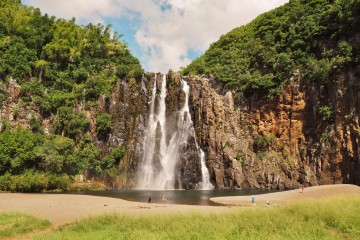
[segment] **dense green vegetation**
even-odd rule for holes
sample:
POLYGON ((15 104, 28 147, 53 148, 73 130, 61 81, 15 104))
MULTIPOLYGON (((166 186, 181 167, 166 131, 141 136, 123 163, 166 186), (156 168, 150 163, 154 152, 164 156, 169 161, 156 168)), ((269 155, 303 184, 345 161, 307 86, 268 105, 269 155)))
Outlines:
POLYGON ((360 208, 360 197, 346 199, 340 198, 310 202, 305 202, 278 208, 272 207, 268 208, 259 206, 249 208, 235 209, 231 212, 212 214, 167 215, 136 216, 120 215, 114 214, 91 218, 69 225, 62 227, 57 231, 33 238, 37 239, 147 239, 270 239, 341 239, 358 239, 360 232, 360 219, 358 215, 360 208))
POLYGON ((124 146, 115 149, 107 155, 101 158, 100 152, 93 144, 87 135, 76 144, 73 139, 66 137, 54 135, 46 135, 42 133, 34 133, 27 129, 19 127, 15 129, 5 125, 0 133, 0 190, 8 191, 29 192, 40 192, 46 190, 70 190, 74 174, 86 174, 89 176, 97 176, 109 179, 115 177, 118 170, 118 165, 124 154, 124 146))
POLYGON ((111 130, 111 115, 106 113, 101 113, 103 114, 99 114, 96 119, 96 128, 97 134, 99 139, 105 139, 108 137, 111 130))
MULTIPOLYGON (((16 81, 21 87, 19 107, 14 110, 14 120, 25 109, 31 109, 32 114, 29 120, 30 129, 21 128, 11 129, 10 124, 3 120, 0 135, 0 190, 21 191, 27 192, 58 189, 66 190, 76 174, 86 174, 91 176, 108 178, 107 172, 114 177, 115 165, 119 163, 124 151, 117 155, 115 161, 112 153, 105 155, 91 142, 90 127, 90 122, 79 109, 87 110, 97 105, 100 95, 110 96, 113 86, 119 79, 131 81, 135 81, 141 78, 143 71, 137 59, 131 55, 126 45, 118 39, 122 36, 112 32, 111 26, 89 24, 85 26, 79 26, 75 24, 75 18, 69 21, 41 14, 40 10, 22 5, 19 0, 3 0, 0 4, 0 100, 4 100, 7 94, 4 87, 6 83, 16 81), (46 134, 39 119, 49 119, 52 123, 51 134, 46 134)), ((111 119, 108 113, 99 113, 96 127, 98 139, 106 141, 111 130, 111 119)))
POLYGON ((48 220, 44 220, 38 219, 32 216, 27 215, 18 213, 3 213, 1 214, 0 215, 0 239, 12 237, 15 237, 19 235, 35 231, 36 230, 41 230, 50 225, 50 222, 48 220))
POLYGON ((345 69, 358 65, 360 60, 360 43, 358 37, 360 26, 360 0, 291 0, 288 4, 261 15, 247 25, 235 29, 223 36, 216 42, 212 44, 205 54, 183 69, 183 74, 195 74, 212 73, 216 79, 236 87, 247 96, 257 95, 270 97, 278 95, 281 91, 281 84, 292 76, 297 75, 304 79, 320 83, 336 81, 339 73, 345 69))

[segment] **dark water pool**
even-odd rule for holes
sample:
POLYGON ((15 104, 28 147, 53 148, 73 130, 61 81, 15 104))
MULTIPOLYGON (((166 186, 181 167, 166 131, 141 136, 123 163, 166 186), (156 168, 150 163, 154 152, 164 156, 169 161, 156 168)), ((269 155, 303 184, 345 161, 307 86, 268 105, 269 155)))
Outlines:
POLYGON ((117 190, 95 191, 91 191, 77 192, 74 194, 79 194, 108 197, 124 199, 124 200, 140 202, 148 202, 149 197, 151 197, 151 203, 167 203, 176 204, 199 205, 209 205, 213 206, 220 205, 209 200, 213 197, 226 196, 240 196, 249 195, 249 203, 251 200, 251 195, 263 194, 273 192, 276 190, 170 190, 158 191, 148 190, 128 189, 125 190, 117 190), (162 199, 165 194, 167 201, 162 199))

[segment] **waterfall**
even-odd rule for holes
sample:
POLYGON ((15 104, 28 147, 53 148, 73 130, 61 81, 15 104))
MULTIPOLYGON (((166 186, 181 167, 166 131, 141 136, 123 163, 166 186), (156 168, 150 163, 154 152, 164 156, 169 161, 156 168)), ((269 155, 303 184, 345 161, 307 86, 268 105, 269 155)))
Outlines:
POLYGON ((167 144, 166 137, 168 134, 166 126, 166 75, 163 75, 157 112, 155 108, 156 96, 156 74, 152 92, 150 113, 148 123, 143 142, 143 159, 138 171, 138 187, 146 189, 175 189, 176 181, 181 187, 181 180, 178 173, 176 175, 176 167, 180 158, 180 149, 183 149, 188 143, 189 136, 194 138, 196 147, 200 161, 202 177, 202 182, 199 184, 201 189, 212 189, 213 187, 210 182, 209 173, 205 163, 205 154, 198 145, 196 141, 195 132, 189 111, 189 86, 186 81, 181 80, 182 88, 185 94, 185 102, 183 107, 178 113, 178 117, 176 123, 176 129, 172 134, 170 139, 167 144))
POLYGON ((152 90, 151 105, 148 122, 146 132, 145 130, 143 145, 143 161, 140 170, 141 176, 138 183, 141 188, 151 188, 150 184, 153 178, 153 171, 154 173, 153 164, 153 158, 155 150, 155 141, 157 121, 157 117, 155 114, 156 87, 156 79, 157 77, 155 73, 155 78, 154 85, 152 90))
POLYGON ((152 91, 151 104, 147 128, 145 131, 143 145, 143 160, 138 173, 138 187, 146 189, 173 189, 172 185, 174 168, 168 163, 167 158, 166 133, 166 75, 163 75, 161 86, 159 104, 157 111, 155 110, 157 83, 157 76, 155 73, 155 79, 152 91))
POLYGON ((196 140, 195 130, 193 124, 189 110, 189 92, 190 88, 187 82, 183 80, 181 80, 182 86, 182 88, 185 94, 185 103, 181 111, 180 112, 180 118, 178 122, 179 123, 185 127, 183 128, 182 128, 184 135, 184 139, 182 139, 186 142, 189 136, 194 137, 195 139, 196 148, 198 151, 201 167, 202 178, 202 182, 200 184, 200 188, 204 190, 214 189, 213 188, 213 186, 210 181, 210 177, 205 161, 205 154, 201 148, 199 146, 196 140))

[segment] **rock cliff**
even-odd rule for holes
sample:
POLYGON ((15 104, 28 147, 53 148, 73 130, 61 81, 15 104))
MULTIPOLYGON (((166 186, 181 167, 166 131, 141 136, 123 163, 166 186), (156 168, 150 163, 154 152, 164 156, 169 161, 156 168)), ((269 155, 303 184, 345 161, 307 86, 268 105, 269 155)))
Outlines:
POLYGON ((287 81, 284 85, 280 96, 271 100, 254 96, 247 98, 236 96, 234 91, 227 90, 211 79, 203 77, 186 77, 192 86, 191 95, 193 117, 198 137, 201 141, 201 145, 206 152, 213 183, 218 187, 253 188, 273 188, 282 189, 297 188, 300 184, 311 185, 316 185, 338 183, 345 183, 360 184, 359 135, 359 114, 360 110, 359 93, 359 87, 356 75, 350 73, 342 76, 338 82, 332 85, 318 86, 311 82, 299 81, 297 72, 294 77, 287 81), (321 106, 329 106, 329 116, 324 116, 321 106))
MULTIPOLYGON (((300 184, 315 185, 338 183, 347 183, 360 184, 360 158, 359 153, 360 127, 359 123, 360 103, 360 92, 357 76, 353 73, 342 75, 339 81, 332 85, 319 86, 311 82, 299 81, 297 73, 283 85, 281 96, 271 99, 254 96, 246 98, 223 86, 209 77, 201 76, 183 77, 190 86, 190 110, 198 143, 205 153, 212 184, 219 188, 267 188, 284 189, 297 188, 300 184), (329 116, 320 111, 322 106, 329 106, 329 116)), ((151 90, 155 81, 161 81, 160 75, 150 74, 145 75, 141 81, 117 81, 111 97, 100 97, 97 106, 87 110, 81 109, 81 102, 75 108, 83 113, 91 122, 92 141, 106 154, 119 145, 125 145, 126 153, 119 165, 120 173, 111 187, 133 187, 136 182, 138 165, 142 160, 144 131, 146 127, 150 106, 151 90), (107 141, 100 141, 95 137, 96 112, 109 112, 112 117, 112 131, 107 141)), ((41 118, 40 110, 33 106, 21 106, 20 86, 11 80, 3 89, 7 94, 1 112, 1 117, 5 118, 15 126, 28 127, 31 115, 38 117, 46 133, 52 133, 52 118, 41 118)), ((170 129, 176 127, 177 112, 184 105, 184 94, 181 90, 180 76, 171 74, 167 77, 168 84, 166 102, 167 127, 170 129)), ((195 188, 201 178, 201 174, 198 157, 194 152, 195 139, 189 139, 190 144, 186 150, 190 155, 179 162, 177 169, 182 180, 182 188, 195 188)))

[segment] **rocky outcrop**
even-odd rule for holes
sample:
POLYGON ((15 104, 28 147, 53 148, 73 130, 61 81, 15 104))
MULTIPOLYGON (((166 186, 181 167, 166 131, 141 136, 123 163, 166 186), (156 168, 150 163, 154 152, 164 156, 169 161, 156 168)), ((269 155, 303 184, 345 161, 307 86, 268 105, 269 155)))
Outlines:
POLYGON ((299 184, 314 185, 337 183, 347 183, 360 184, 359 135, 359 114, 360 110, 359 93, 359 86, 354 75, 348 74, 342 77, 338 83, 320 86, 306 81, 300 81, 297 73, 293 78, 287 81, 280 96, 271 100, 254 96, 246 99, 238 96, 234 97, 235 92, 223 88, 210 79, 197 77, 187 78, 192 87, 191 94, 193 117, 198 137, 207 156, 207 161, 214 184, 220 188, 272 188, 285 189, 298 187, 299 184), (330 113, 321 112, 321 109, 330 111, 330 113))
MULTIPOLYGON (((25 105, 21 100, 21 88, 19 84, 17 84, 16 79, 10 78, 8 82, 1 84, 0 89, 2 101, 0 109, 0 119, 9 123, 14 127, 21 126, 26 128, 30 127, 30 120, 33 116, 38 118, 39 109, 33 104, 25 105)), ((48 123, 45 121, 43 124, 46 130, 48 123)))

